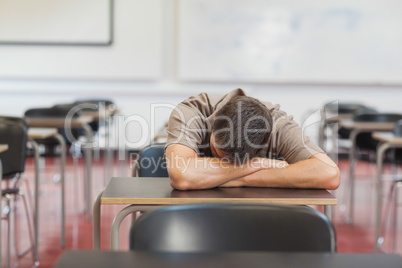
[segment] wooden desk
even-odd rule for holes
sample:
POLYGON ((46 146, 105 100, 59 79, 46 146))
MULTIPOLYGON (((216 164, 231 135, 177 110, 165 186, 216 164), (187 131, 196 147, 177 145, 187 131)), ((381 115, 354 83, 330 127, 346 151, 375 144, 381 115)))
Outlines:
POLYGON ((381 267, 392 268, 400 268, 402 261, 401 256, 393 254, 388 255, 382 254, 346 254, 312 253, 256 252, 247 251, 233 252, 195 253, 165 253, 137 252, 133 251, 123 252, 93 251, 66 251, 59 259, 54 267, 57 268, 85 268, 89 267, 106 268, 114 267, 125 268, 137 267, 168 268, 220 268, 224 267, 239 268, 249 267, 252 268, 265 268, 269 267, 280 268, 296 267, 301 268, 375 268, 381 267))
POLYGON ((38 146, 36 140, 46 139, 52 137, 56 139, 59 143, 61 147, 61 154, 60 156, 61 160, 60 171, 61 193, 61 236, 60 245, 63 249, 65 245, 65 173, 66 151, 66 144, 64 139, 58 132, 58 128, 29 128, 28 131, 27 136, 32 145, 34 151, 35 169, 35 207, 34 214, 35 212, 34 223, 34 239, 35 243, 34 252, 34 258, 37 263, 39 259, 38 256, 38 232, 39 204, 39 186, 40 182, 39 167, 39 155, 38 146))
POLYGON ((337 199, 331 194, 325 190, 292 189, 243 187, 235 188, 216 188, 204 190, 181 191, 173 189, 170 185, 169 178, 163 177, 145 178, 130 177, 126 178, 112 178, 106 188, 98 196, 94 204, 93 231, 93 243, 94 249, 100 249, 100 208, 101 204, 111 204, 128 205, 116 215, 113 222, 111 232, 111 250, 118 250, 119 227, 122 220, 128 215, 136 211, 144 211, 149 210, 153 206, 213 202, 242 202, 265 203, 273 203, 295 205, 324 205, 326 214, 329 218, 331 213, 330 207, 337 204, 337 199))
POLYGON ((91 216, 92 189, 92 180, 91 171, 92 161, 93 133, 91 128, 88 124, 95 119, 91 116, 80 116, 80 117, 69 120, 63 117, 58 118, 50 117, 27 117, 26 119, 29 127, 42 128, 63 128, 67 127, 83 129, 85 132, 87 140, 87 143, 82 146, 84 148, 86 165, 85 172, 86 188, 85 195, 86 201, 85 203, 88 220, 90 220, 91 216))
POLYGON ((377 169, 376 192, 376 211, 375 232, 375 236, 374 245, 376 251, 380 251, 381 247, 380 235, 382 202, 382 178, 383 158, 386 151, 391 148, 402 148, 402 137, 398 137, 394 136, 392 132, 373 132, 372 137, 380 142, 377 148, 377 154, 376 158, 377 164, 377 169))
POLYGON ((367 122, 357 122, 350 120, 340 120, 340 126, 351 130, 349 138, 351 141, 352 145, 350 149, 349 156, 350 167, 349 174, 350 186, 349 217, 348 222, 353 224, 354 210, 354 198, 355 176, 355 171, 356 161, 355 157, 356 147, 356 138, 358 134, 363 132, 384 131, 392 131, 396 123, 367 122))
MULTIPOLYGON (((0 197, 2 200, 2 178, 3 174, 1 158, 0 161, 0 197)), ((0 144, 0 153, 1 153, 8 150, 8 145, 6 144, 0 144)), ((2 228, 1 224, 2 220, 1 218, 0 220, 0 241, 4 241, 1 238, 2 228)), ((1 254, 2 251, 1 246, 1 242, 0 244, 0 266, 2 262, 1 254)), ((2 211, 2 203, 0 199, 0 214, 2 211)))

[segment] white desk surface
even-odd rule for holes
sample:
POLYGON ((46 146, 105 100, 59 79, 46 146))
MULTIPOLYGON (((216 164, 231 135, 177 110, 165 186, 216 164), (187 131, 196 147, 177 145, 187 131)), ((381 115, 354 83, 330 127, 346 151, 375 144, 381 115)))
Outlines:
POLYGON ((58 133, 58 129, 56 128, 29 128, 28 131, 28 138, 33 139, 45 139, 53 136, 57 134, 58 133))
POLYGON ((4 152, 4 151, 8 150, 8 145, 6 144, 0 144, 0 153, 4 152))

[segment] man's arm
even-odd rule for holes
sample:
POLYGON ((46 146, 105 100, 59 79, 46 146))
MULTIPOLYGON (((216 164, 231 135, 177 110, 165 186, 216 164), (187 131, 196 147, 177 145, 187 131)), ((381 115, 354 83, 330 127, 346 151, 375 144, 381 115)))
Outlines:
POLYGON ((319 188, 323 189, 334 190, 338 188, 340 181, 340 172, 337 166, 326 154, 318 153, 306 160, 300 161, 283 168, 278 168, 264 169, 233 181, 220 185, 223 187, 235 187, 239 186, 260 187, 270 187, 293 188, 319 188))
POLYGON ((243 165, 234 165, 223 159, 204 157, 199 157, 195 151, 188 147, 180 144, 173 144, 166 148, 166 157, 169 175, 172 187, 181 190, 200 189, 204 189, 216 187, 236 179, 239 179, 263 169, 264 165, 262 159, 253 159, 243 165))

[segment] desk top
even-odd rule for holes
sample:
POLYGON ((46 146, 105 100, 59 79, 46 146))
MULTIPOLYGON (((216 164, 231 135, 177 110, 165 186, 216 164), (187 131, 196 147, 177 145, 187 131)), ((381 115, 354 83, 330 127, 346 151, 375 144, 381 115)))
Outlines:
POLYGON ((326 123, 333 123, 340 122, 342 120, 351 120, 353 118, 353 114, 342 114, 330 113, 326 113, 326 117, 325 119, 326 123))
POLYGON ((269 267, 282 268, 288 267, 309 268, 342 268, 346 267, 363 268, 376 268, 380 267, 395 268, 400 268, 402 261, 401 256, 394 254, 390 255, 380 254, 351 254, 309 253, 255 252, 233 252, 211 253, 158 253, 136 252, 84 251, 65 251, 54 266, 56 268, 70 268, 91 267, 104 268, 117 267, 121 268, 130 267, 182 268, 186 268, 190 267, 195 268, 218 268, 227 267, 242 268, 246 267, 255 268, 265 268, 269 267))
POLYGON ((107 108, 105 108, 104 111, 88 111, 86 110, 81 112, 81 116, 90 116, 94 118, 95 119, 103 119, 109 116, 111 116, 119 113, 117 109, 111 110, 110 110, 107 108))
POLYGON ((8 145, 6 144, 0 144, 0 153, 1 153, 8 150, 8 145))
MULTIPOLYGON (((57 118, 53 117, 27 117, 26 119, 29 126, 32 127, 64 127, 65 125, 66 118, 64 117, 57 118)), ((72 118, 71 123, 71 127, 80 127, 93 121, 95 119, 91 116, 81 116, 76 118, 72 118)))
POLYGON ((402 137, 397 137, 391 132, 374 132, 372 135, 373 138, 378 140, 382 142, 385 142, 393 144, 401 144, 402 146, 402 137))
POLYGON ((184 191, 176 190, 171 187, 169 178, 163 177, 146 177, 141 178, 135 177, 129 177, 125 178, 112 178, 106 188, 101 199, 101 204, 115 204, 156 205, 166 205, 196 203, 217 202, 243 202, 266 203, 272 203, 294 205, 337 205, 337 199, 330 193, 326 190, 312 189, 295 189, 273 188, 254 188, 250 187, 216 188, 204 190, 194 190, 184 191))
POLYGON ((29 139, 45 139, 53 136, 57 134, 58 133, 58 129, 56 128, 29 128, 28 130, 28 134, 27 134, 29 139))
POLYGON ((391 122, 356 122, 352 120, 340 120, 340 126, 349 129, 355 129, 371 131, 389 131, 394 129, 395 125, 395 123, 391 122))

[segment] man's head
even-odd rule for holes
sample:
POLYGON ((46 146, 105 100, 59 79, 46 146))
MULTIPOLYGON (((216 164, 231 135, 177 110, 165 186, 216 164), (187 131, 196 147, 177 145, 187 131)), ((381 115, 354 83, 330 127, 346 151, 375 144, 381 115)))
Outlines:
POLYGON ((248 160, 257 156, 260 150, 267 146, 267 140, 272 128, 272 117, 268 108, 255 98, 244 96, 236 96, 223 106, 216 114, 211 137, 211 149, 214 155, 221 158, 224 157, 235 163, 243 164, 248 160))

